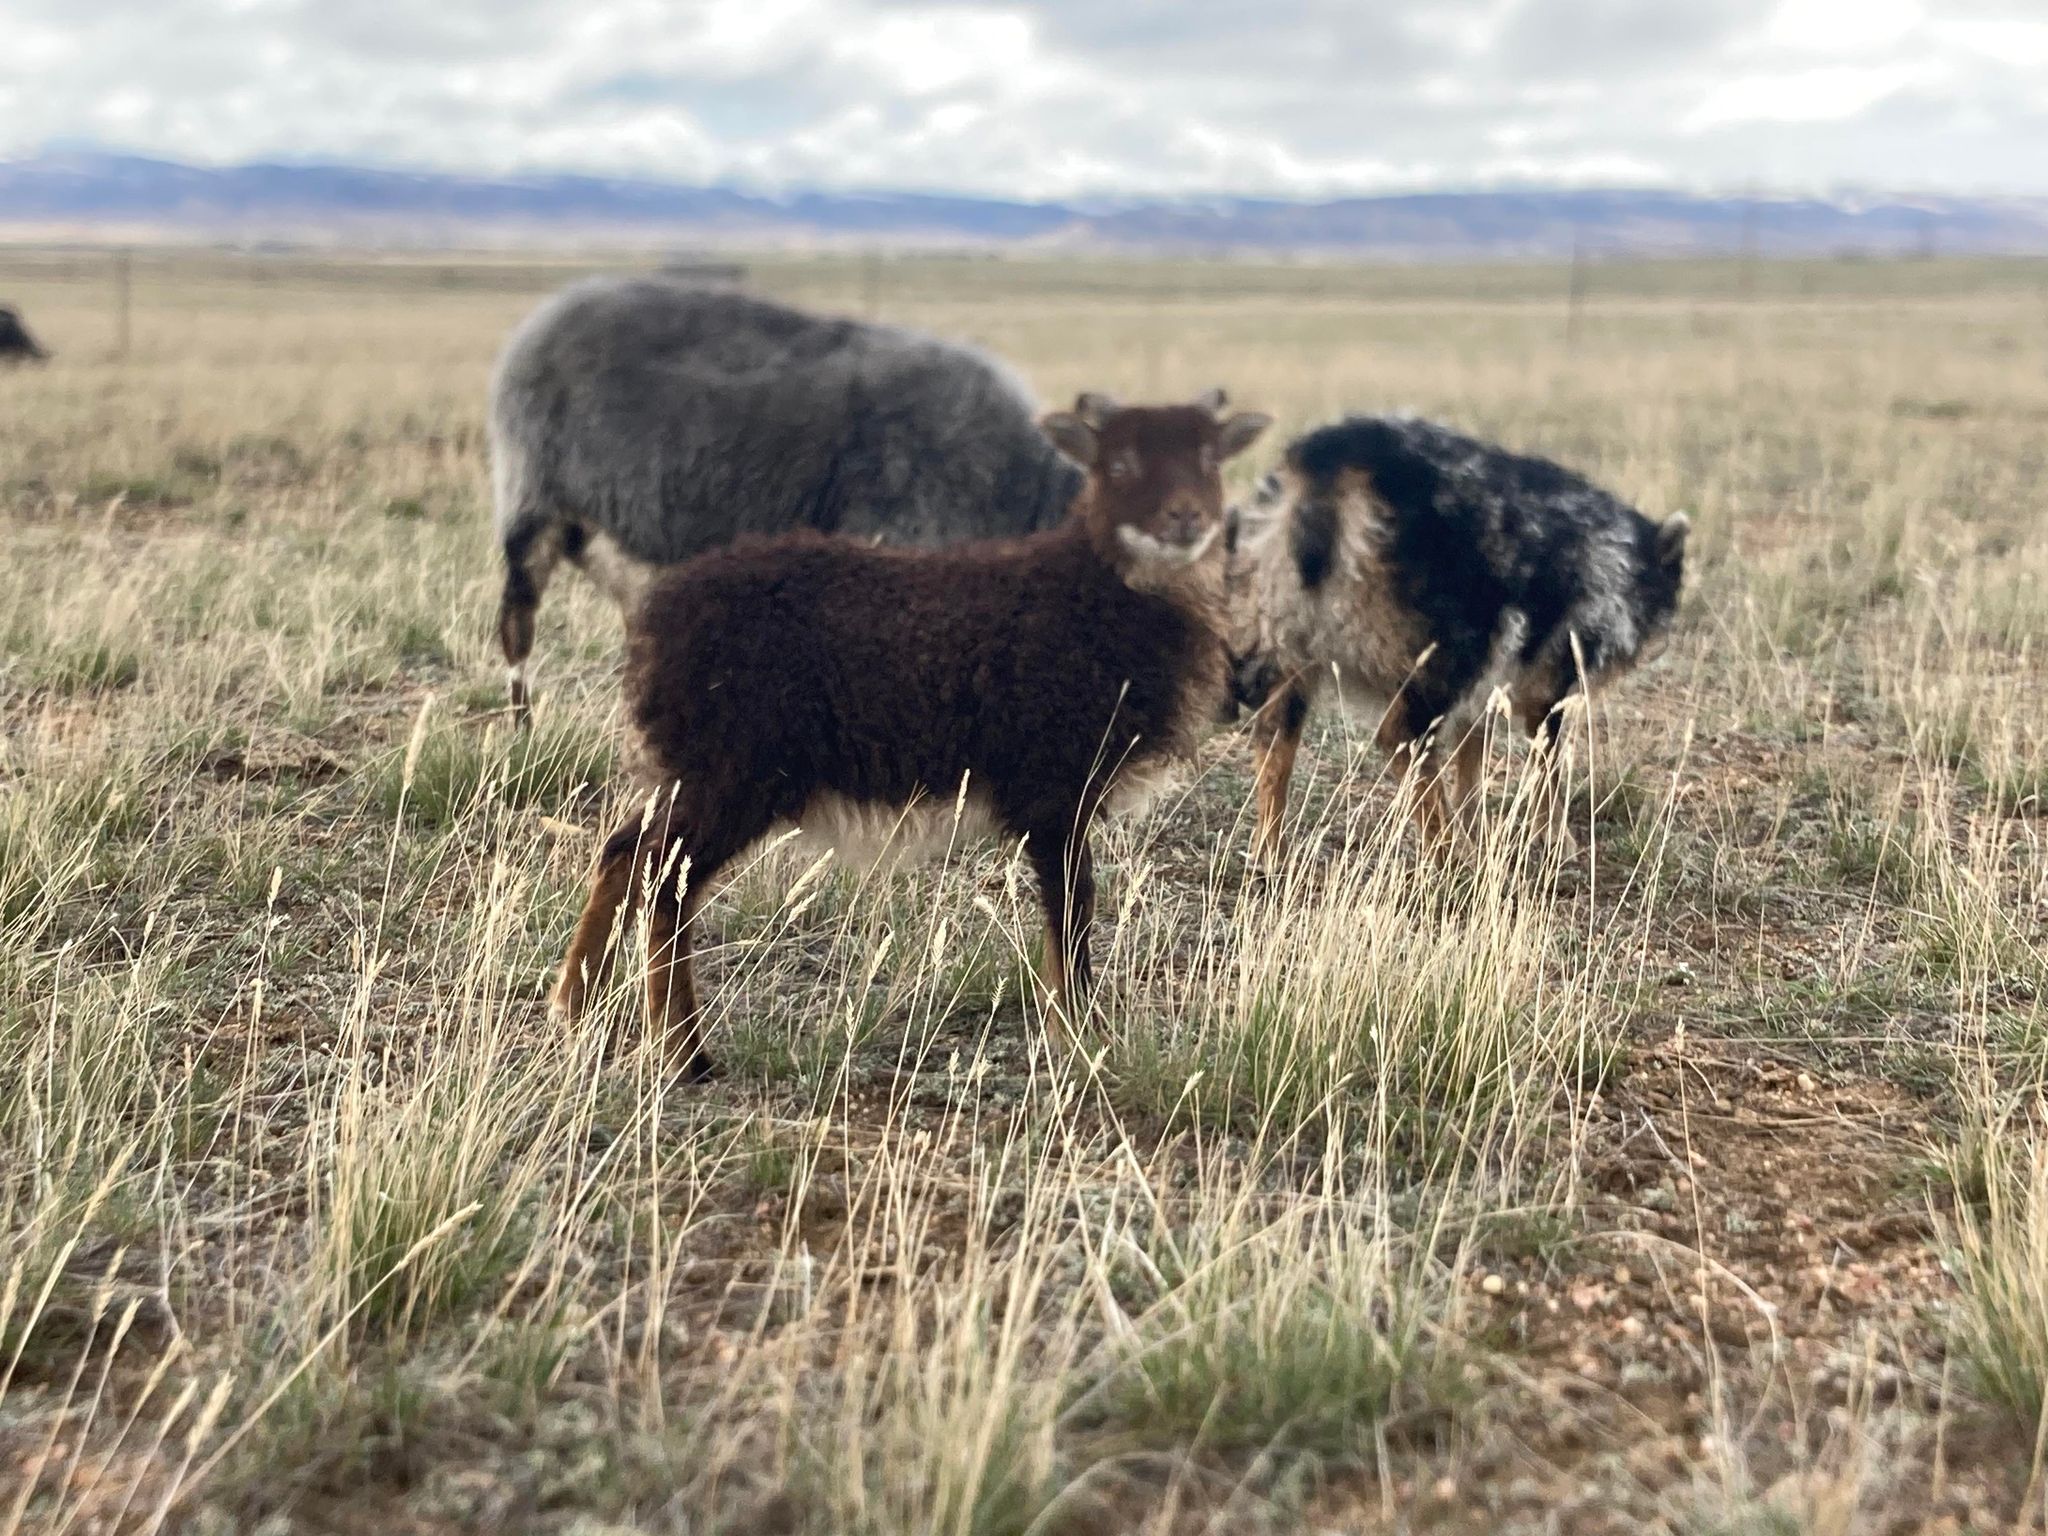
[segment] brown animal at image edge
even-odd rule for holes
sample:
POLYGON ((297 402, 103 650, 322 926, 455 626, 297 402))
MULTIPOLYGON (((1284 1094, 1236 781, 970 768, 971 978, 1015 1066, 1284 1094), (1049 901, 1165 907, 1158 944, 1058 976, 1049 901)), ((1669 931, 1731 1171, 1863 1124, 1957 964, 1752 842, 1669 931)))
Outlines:
POLYGON ((673 1065, 694 1080, 711 1072, 691 960, 693 922, 704 898, 737 856, 780 825, 841 827, 847 819, 959 806, 995 834, 1024 846, 1045 906, 1049 1033, 1076 1017, 1092 981, 1089 937, 1095 900, 1090 834, 1097 813, 1120 806, 1195 745, 1227 699, 1220 465, 1256 440, 1269 418, 1247 412, 1223 418, 1220 390, 1191 405, 1123 408, 1095 394, 1044 420, 1044 433, 1088 475, 1070 517, 1043 533, 926 551, 871 547, 815 534, 741 542, 659 575, 629 620, 625 682, 630 753, 651 800, 608 837, 555 991, 557 1010, 574 1019, 600 985, 629 919, 648 908, 647 1017, 673 1065))
POLYGON ((17 311, 8 306, 0 305, 0 362, 41 362, 49 359, 50 353, 40 345, 29 331, 17 311))

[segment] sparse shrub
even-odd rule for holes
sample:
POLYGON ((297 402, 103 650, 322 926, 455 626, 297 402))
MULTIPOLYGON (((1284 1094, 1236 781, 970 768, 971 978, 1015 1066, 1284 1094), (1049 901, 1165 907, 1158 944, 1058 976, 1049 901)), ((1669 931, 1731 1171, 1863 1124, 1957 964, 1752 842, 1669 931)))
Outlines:
POLYGON ((97 473, 89 476, 79 488, 80 499, 91 502, 123 505, 139 509, 168 510, 190 505, 201 489, 190 474, 174 468, 170 473, 124 475, 116 473, 97 473))
POLYGON ((88 640, 65 645, 44 654, 34 672, 35 679, 43 686, 63 695, 118 691, 136 684, 142 672, 140 656, 132 650, 100 640, 88 640))
POLYGON ((1830 802, 1825 844, 1829 865, 1840 879, 1894 901, 1908 900, 1918 885, 1918 867, 1911 852, 1914 834, 1909 815, 1883 821, 1844 808, 1839 802, 1830 802))
POLYGON ((1118 1019, 1107 1067, 1119 1098, 1148 1113, 1286 1131, 1316 1123, 1339 1107, 1366 1105, 1373 1132, 1422 1161, 1477 1156, 1503 1127, 1518 1123, 1560 1085, 1598 1081, 1616 1048, 1613 1015, 1601 992, 1615 980, 1583 945, 1563 964, 1556 913, 1520 871, 1521 844, 1505 830, 1462 872, 1410 864, 1398 841, 1398 823, 1387 823, 1369 845, 1308 876, 1296 872, 1236 905, 1227 927, 1211 917, 1179 917, 1211 937, 1189 962, 1174 961, 1159 994, 1133 991, 1118 1019))
POLYGON ((1174 1255, 1183 1278, 1162 1288, 1127 1341, 1107 1346, 1113 1359, 1073 1411, 1146 1445, 1358 1462, 1367 1457, 1375 1431, 1420 1427, 1441 1415, 1464 1390, 1449 1326, 1454 1310, 1445 1283, 1388 1236, 1351 1228, 1336 1216, 1215 1238, 1192 1234, 1193 1250, 1174 1255))
POLYGON ((392 631, 391 647, 401 665, 412 667, 424 665, 446 666, 453 660, 442 625, 434 620, 413 616, 396 625, 392 631))
POLYGON ((1981 1202, 1965 1199, 1955 1206, 1951 1230, 1963 1296, 1956 1314, 1956 1337, 1974 1372, 1978 1390, 2032 1434, 2048 1409, 2048 1148, 2021 1124, 2012 1122, 1974 1143, 1973 1182, 1980 1181, 1981 1202))
POLYGON ((0 928, 19 923, 47 926, 59 904, 85 884, 95 869, 95 856, 111 842, 133 835, 145 822, 149 812, 123 774, 103 780, 59 777, 28 785, 0 785, 0 928))
POLYGON ((608 737, 594 736, 575 722, 538 722, 524 733, 490 728, 479 732, 472 723, 429 719, 404 749, 387 754, 372 771, 372 801, 387 817, 400 815, 429 828, 450 827, 488 803, 510 808, 564 808, 578 792, 600 790, 611 776, 613 753, 608 737))
POLYGON ((508 1063, 488 1041, 467 1039, 414 1090, 395 1103, 352 1078, 345 1083, 315 1146, 320 1168, 314 1201, 316 1242, 307 1273, 311 1316, 320 1327, 345 1322, 353 1332, 384 1337, 415 1337, 492 1293, 516 1270, 535 1239, 531 1206, 567 1109, 561 1075, 552 1065, 508 1063))
POLYGON ((829 1419, 811 1425, 793 1470, 800 1529, 810 1536, 895 1536, 908 1531, 949 1532, 961 1536, 1027 1536, 1040 1529, 1056 1497, 1052 1427, 1040 1387, 1033 1400, 992 1400, 977 1373, 960 1371, 952 1361, 895 1359, 882 1364, 882 1380, 873 1383, 875 1422, 853 1435, 846 1424, 829 1419), (849 1447, 858 1447, 856 1462, 846 1458, 849 1447))

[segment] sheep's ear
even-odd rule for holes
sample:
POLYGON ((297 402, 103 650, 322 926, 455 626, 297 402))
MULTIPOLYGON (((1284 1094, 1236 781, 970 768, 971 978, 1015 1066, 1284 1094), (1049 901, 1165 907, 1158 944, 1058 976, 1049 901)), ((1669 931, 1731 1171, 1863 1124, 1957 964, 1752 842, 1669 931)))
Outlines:
POLYGON ((1665 567, 1677 567, 1683 560, 1690 524, 1687 514, 1678 512, 1665 519, 1657 530, 1656 543, 1658 561, 1665 567))
POLYGON ((1216 443, 1216 453, 1218 461, 1228 460, 1252 445, 1272 423, 1272 418, 1264 413, 1240 412, 1224 421, 1219 428, 1216 443))
POLYGON ((1227 511, 1227 532, 1233 549, 1241 548, 1259 539, 1275 525, 1279 510, 1273 505, 1263 504, 1255 498, 1249 501, 1232 505, 1227 511))
POLYGON ((1090 426, 1099 427, 1119 409, 1118 403, 1113 397, 1097 392, 1084 392, 1077 396, 1074 413, 1090 426))
POLYGON ((1085 468, 1093 469, 1098 453, 1098 441, 1094 429, 1080 415, 1069 412, 1054 412, 1042 418, 1039 425, 1042 432, 1061 454, 1085 468))
POLYGON ((1219 386, 1206 391, 1196 398, 1195 405, 1213 415, 1219 415, 1228 402, 1227 392, 1219 386))

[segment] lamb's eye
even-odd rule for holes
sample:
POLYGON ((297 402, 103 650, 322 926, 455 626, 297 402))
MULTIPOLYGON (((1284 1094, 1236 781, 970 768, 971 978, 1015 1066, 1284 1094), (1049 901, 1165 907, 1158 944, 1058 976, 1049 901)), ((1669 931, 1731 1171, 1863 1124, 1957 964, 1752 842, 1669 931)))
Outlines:
POLYGON ((1110 462, 1108 471, 1111 479, 1124 482, 1134 477, 1139 469, 1136 455, 1125 453, 1114 456, 1110 462))

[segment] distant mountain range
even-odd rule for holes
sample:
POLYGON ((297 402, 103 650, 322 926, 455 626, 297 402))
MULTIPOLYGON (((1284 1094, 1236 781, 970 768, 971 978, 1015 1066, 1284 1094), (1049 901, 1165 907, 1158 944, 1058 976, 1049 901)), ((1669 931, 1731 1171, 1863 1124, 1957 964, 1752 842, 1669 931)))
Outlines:
POLYGON ((1573 251, 1674 255, 1755 251, 1770 254, 2048 253, 2048 197, 1723 197, 1653 189, 1475 191, 1356 197, 1314 202, 1235 197, 1054 202, 920 194, 821 192, 767 195, 730 188, 568 175, 483 178, 329 165, 199 166, 100 152, 57 152, 0 164, 0 239, 105 239, 405 247, 688 244, 698 246, 1090 247, 1165 252, 1294 252, 1386 257, 1560 257, 1573 251))

